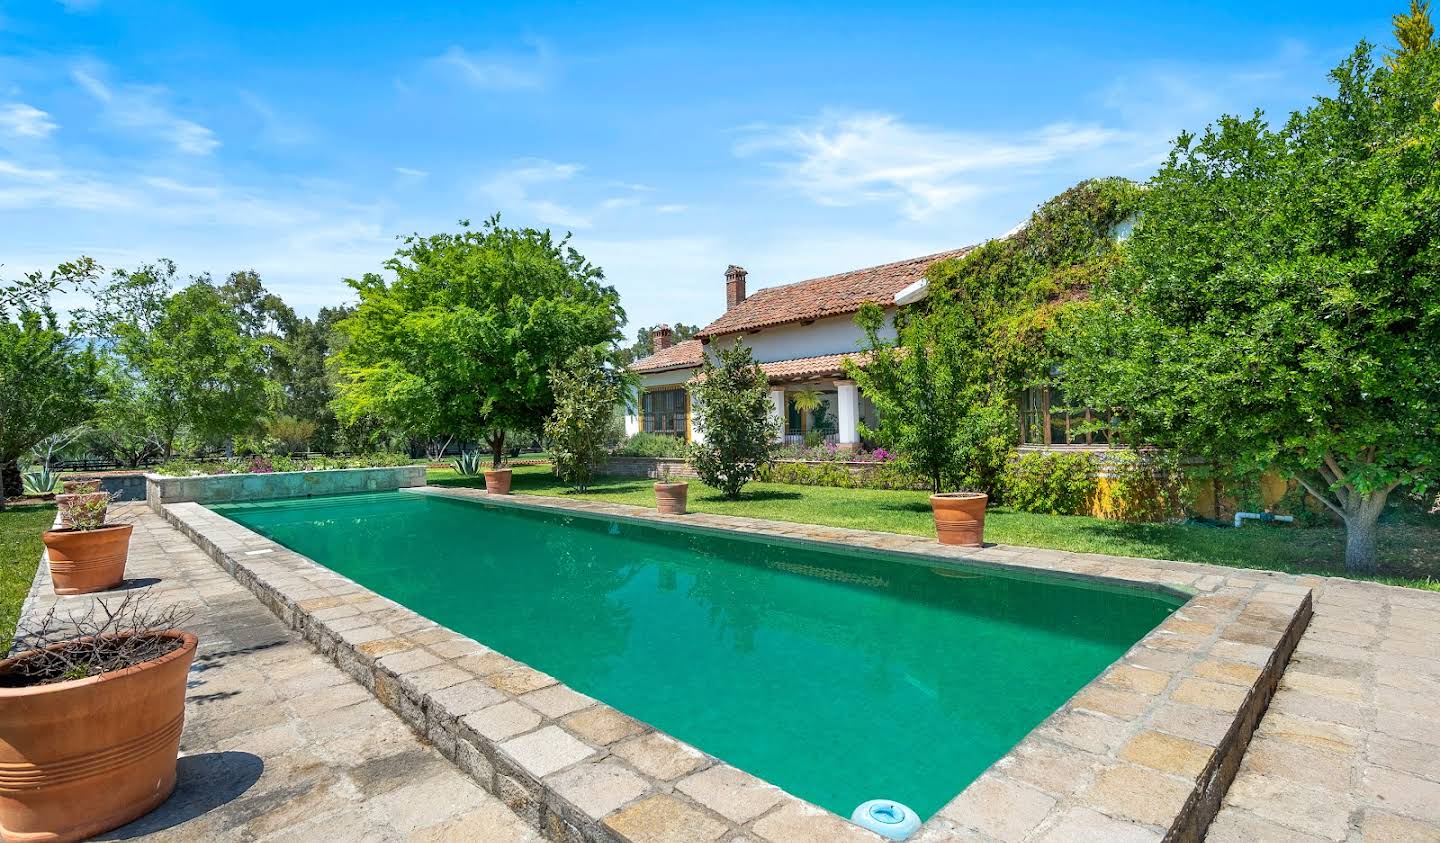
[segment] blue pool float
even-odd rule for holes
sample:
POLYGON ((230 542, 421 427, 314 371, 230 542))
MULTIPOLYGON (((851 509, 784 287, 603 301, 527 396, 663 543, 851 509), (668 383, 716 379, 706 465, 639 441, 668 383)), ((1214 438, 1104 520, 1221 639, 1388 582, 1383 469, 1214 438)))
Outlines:
POLYGON ((908 807, 892 800, 877 799, 865 802, 856 808, 851 817, 853 823, 893 840, 904 840, 920 828, 921 824, 920 818, 908 807))

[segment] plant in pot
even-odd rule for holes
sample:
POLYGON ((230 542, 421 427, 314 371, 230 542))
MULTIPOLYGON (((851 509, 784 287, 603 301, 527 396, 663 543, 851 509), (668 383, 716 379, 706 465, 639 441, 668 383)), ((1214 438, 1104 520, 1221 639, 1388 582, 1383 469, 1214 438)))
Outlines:
POLYGON ((102 491, 69 496, 61 505, 61 527, 45 531, 42 538, 46 547, 54 591, 60 595, 75 595, 107 590, 117 586, 123 581, 133 524, 107 522, 109 503, 118 496, 102 491))
POLYGON ((685 515, 687 510, 688 482, 673 480, 671 466, 667 464, 660 467, 659 476, 653 486, 657 504, 657 510, 660 514, 675 515, 685 515))
POLYGON ((512 469, 508 467, 501 467, 497 465, 483 472, 487 494, 498 495, 510 495, 512 480, 512 469))
POLYGON ((16 639, 16 655, 0 662, 0 775, 0 835, 6 840, 77 841, 123 825, 154 809, 174 791, 179 740, 183 726, 186 679, 198 642, 193 634, 178 629, 184 618, 176 609, 154 610, 136 592, 110 605, 97 601, 84 616, 58 620, 53 609, 35 628, 23 629, 16 639))

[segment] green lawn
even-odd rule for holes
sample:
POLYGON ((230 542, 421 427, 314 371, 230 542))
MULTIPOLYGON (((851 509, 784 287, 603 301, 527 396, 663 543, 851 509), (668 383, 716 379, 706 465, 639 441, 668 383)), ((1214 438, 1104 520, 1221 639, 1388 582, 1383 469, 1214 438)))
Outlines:
POLYGON ((20 608, 30 588, 43 549, 42 532, 54 522, 55 510, 52 505, 26 505, 0 511, 0 635, 8 646, 19 618, 20 608))
MULTIPOLYGON (((993 507, 987 513, 986 540, 991 542, 1106 554, 1178 560, 1301 573, 1343 575, 1344 530, 1338 527, 1292 527, 1276 525, 1248 525, 1238 530, 1193 524, 1136 524, 1078 516, 1046 516, 993 507)), ((929 536, 935 535, 926 493, 754 483, 747 486, 740 501, 725 501, 716 490, 692 480, 689 501, 692 511, 746 516, 929 536)), ((1440 591, 1440 516, 1414 512, 1387 517, 1380 534, 1381 572, 1375 580, 1440 591)), ((655 502, 650 480, 604 477, 582 496, 570 491, 543 466, 515 467, 512 487, 518 492, 540 495, 561 495, 653 507, 655 502)), ((483 486, 483 477, 464 478, 449 469, 428 472, 433 485, 483 486)))

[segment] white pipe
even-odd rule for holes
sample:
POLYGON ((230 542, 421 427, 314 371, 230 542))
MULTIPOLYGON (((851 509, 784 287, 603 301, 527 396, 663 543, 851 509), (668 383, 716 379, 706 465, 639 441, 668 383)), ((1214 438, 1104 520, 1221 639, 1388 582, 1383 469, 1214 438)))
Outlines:
POLYGON ((1288 523, 1294 520, 1293 516, 1285 515, 1276 515, 1269 513, 1237 512, 1234 517, 1233 527, 1239 528, 1242 524, 1242 520, 1247 519, 1258 520, 1264 522, 1273 521, 1284 522, 1288 523))

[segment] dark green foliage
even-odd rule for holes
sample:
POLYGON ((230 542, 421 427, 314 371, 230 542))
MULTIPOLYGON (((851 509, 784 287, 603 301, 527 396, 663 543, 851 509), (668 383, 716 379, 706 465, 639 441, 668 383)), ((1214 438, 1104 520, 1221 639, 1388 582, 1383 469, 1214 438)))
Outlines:
POLYGON ((607 355, 592 347, 576 353, 566 363, 551 370, 550 385, 555 397, 555 409, 545 423, 544 431, 554 472, 578 491, 586 491, 605 456, 605 438, 614 416, 615 408, 622 403, 626 388, 622 370, 608 365, 607 355))
POLYGON ((502 228, 496 215, 474 230, 464 223, 460 233, 408 237, 386 266, 395 276, 393 283, 374 273, 350 283, 361 299, 356 312, 339 324, 347 340, 338 355, 340 377, 337 405, 342 419, 350 424, 372 417, 412 436, 454 435, 465 439, 489 441, 494 466, 503 460, 507 430, 537 431, 555 406, 548 373, 580 348, 607 345, 619 338, 618 326, 624 318, 615 289, 602 284, 603 273, 569 245, 568 238, 555 240, 548 231, 502 228))
POLYGON ((1393 69, 1373 63, 1370 46, 1362 43, 1331 75, 1337 89, 1275 130, 1258 114, 1246 119, 1225 116, 1199 136, 1182 135, 1151 188, 1124 263, 1067 335, 1066 388, 1092 406, 1120 409, 1127 438, 1202 456, 1248 474, 1273 466, 1290 472, 1347 523, 1347 565, 1356 573, 1373 570, 1376 521, 1393 489, 1419 493, 1435 484, 1440 466, 1440 221, 1440 112, 1440 49, 1432 43, 1403 49, 1393 69))
POLYGON ((693 444, 689 451, 689 461, 699 477, 707 484, 721 490, 727 499, 737 499, 743 487, 770 458, 779 425, 771 416, 768 379, 754 359, 749 348, 738 341, 729 348, 717 350, 718 364, 707 355, 697 380, 689 388, 695 415, 694 426, 704 437, 703 443, 693 444))
POLYGON ((13 321, 7 313, 0 312, 0 467, 4 467, 4 479, 0 483, 0 510, 6 496, 23 494, 18 459, 44 438, 88 420, 104 391, 96 355, 59 328, 54 312, 42 305, 40 310, 21 308, 13 321))

